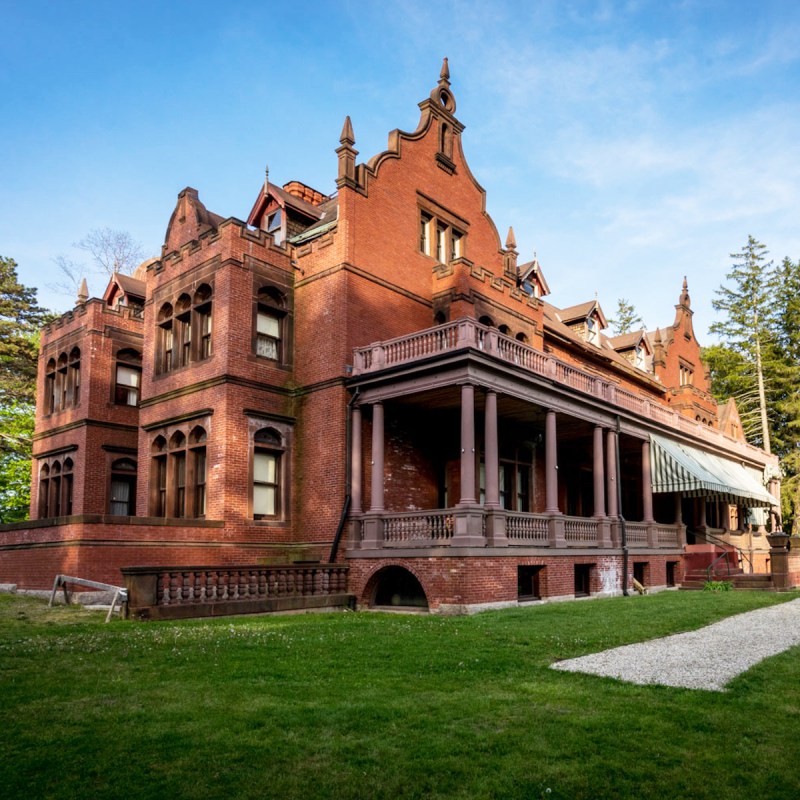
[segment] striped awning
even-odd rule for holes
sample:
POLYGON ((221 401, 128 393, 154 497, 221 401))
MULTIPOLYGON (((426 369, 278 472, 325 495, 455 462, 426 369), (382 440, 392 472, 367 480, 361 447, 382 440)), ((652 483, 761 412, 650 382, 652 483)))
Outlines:
POLYGON ((764 487, 761 472, 728 459, 717 456, 691 446, 673 441, 657 435, 651 435, 650 457, 653 493, 680 492, 688 496, 714 496, 725 501, 751 507, 776 505, 777 501, 764 487))

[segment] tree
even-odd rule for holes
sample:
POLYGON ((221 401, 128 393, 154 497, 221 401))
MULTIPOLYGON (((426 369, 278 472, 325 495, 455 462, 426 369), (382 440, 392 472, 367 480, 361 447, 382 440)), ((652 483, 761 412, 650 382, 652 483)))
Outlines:
POLYGON ((33 435, 39 335, 39 328, 52 318, 51 314, 38 306, 35 289, 26 287, 18 282, 16 261, 0 256, 0 523, 26 519, 29 503, 32 439, 33 435))
POLYGON ((644 324, 642 319, 635 309, 634 305, 624 298, 619 298, 618 303, 617 312, 615 318, 608 320, 615 336, 623 335, 642 328, 644 324))
POLYGON ((115 272, 123 274, 132 274, 143 259, 142 247, 128 232, 116 230, 107 227, 93 230, 73 247, 89 254, 92 262, 88 265, 62 254, 53 259, 61 274, 61 279, 58 283, 52 284, 51 288, 69 295, 77 295, 82 279, 97 276, 107 279, 115 272))
POLYGON ((766 452, 771 453, 771 442, 766 393, 765 370, 778 359, 774 331, 774 313, 775 277, 772 261, 766 262, 767 247, 749 235, 748 241, 740 253, 730 254, 734 262, 732 269, 725 276, 732 286, 720 285, 712 304, 714 310, 725 312, 725 318, 712 324, 709 331, 726 338, 728 347, 742 356, 747 363, 752 365, 757 395, 760 427, 760 444, 766 452))
POLYGON ((96 269, 109 277, 115 272, 125 274, 131 274, 141 262, 143 258, 141 245, 133 240, 129 232, 105 228, 93 230, 74 246, 90 254, 96 269))

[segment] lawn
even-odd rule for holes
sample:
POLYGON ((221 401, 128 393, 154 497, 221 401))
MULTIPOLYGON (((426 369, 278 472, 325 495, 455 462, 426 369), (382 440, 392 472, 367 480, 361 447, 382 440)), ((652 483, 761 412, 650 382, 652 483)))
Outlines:
POLYGON ((549 670, 552 661, 697 627, 729 615, 791 599, 797 594, 669 592, 651 596, 544 605, 463 617, 353 613, 251 617, 162 623, 102 622, 103 615, 68 608, 49 609, 37 601, 0 594, 0 795, 4 798, 265 798, 298 799, 503 798, 792 798, 800 798, 800 647, 768 660, 737 679, 726 693, 628 685, 608 679, 549 670))

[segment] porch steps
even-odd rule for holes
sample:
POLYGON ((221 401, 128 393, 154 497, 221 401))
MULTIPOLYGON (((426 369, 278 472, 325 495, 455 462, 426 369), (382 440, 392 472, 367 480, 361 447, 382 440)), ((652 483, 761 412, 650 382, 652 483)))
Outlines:
MULTIPOLYGON (((774 591, 772 576, 768 574, 756 573, 752 574, 744 573, 739 569, 728 574, 727 571, 714 573, 712 580, 732 582, 734 590, 749 590, 774 591)), ((686 572, 680 588, 684 590, 702 590, 708 579, 706 570, 691 570, 686 572)))

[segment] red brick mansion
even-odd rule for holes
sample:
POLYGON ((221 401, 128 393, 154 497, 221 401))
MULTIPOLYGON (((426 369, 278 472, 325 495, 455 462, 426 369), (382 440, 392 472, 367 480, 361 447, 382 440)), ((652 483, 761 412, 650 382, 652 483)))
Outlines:
POLYGON ((392 131, 386 150, 361 164, 349 117, 341 131, 335 193, 326 195, 295 180, 280 187, 265 180, 245 221, 207 211, 194 188, 180 191, 160 255, 129 276, 115 275, 102 298, 80 297, 76 307, 44 329, 41 346, 30 522, 0 527, 0 582, 47 589, 58 572, 119 584, 122 568, 334 563, 346 569, 346 587, 360 606, 419 605, 442 611, 510 604, 536 598, 622 593, 636 580, 651 588, 680 584, 688 552, 713 538, 737 545, 761 571, 769 550, 763 535, 779 493, 777 460, 745 442, 734 404, 719 408, 711 396, 694 329, 687 282, 676 275, 674 320, 656 330, 608 338, 604 312, 596 300, 562 309, 548 303, 549 286, 539 262, 520 259, 512 230, 501 238, 462 150, 462 132, 446 61, 414 132, 392 131))

